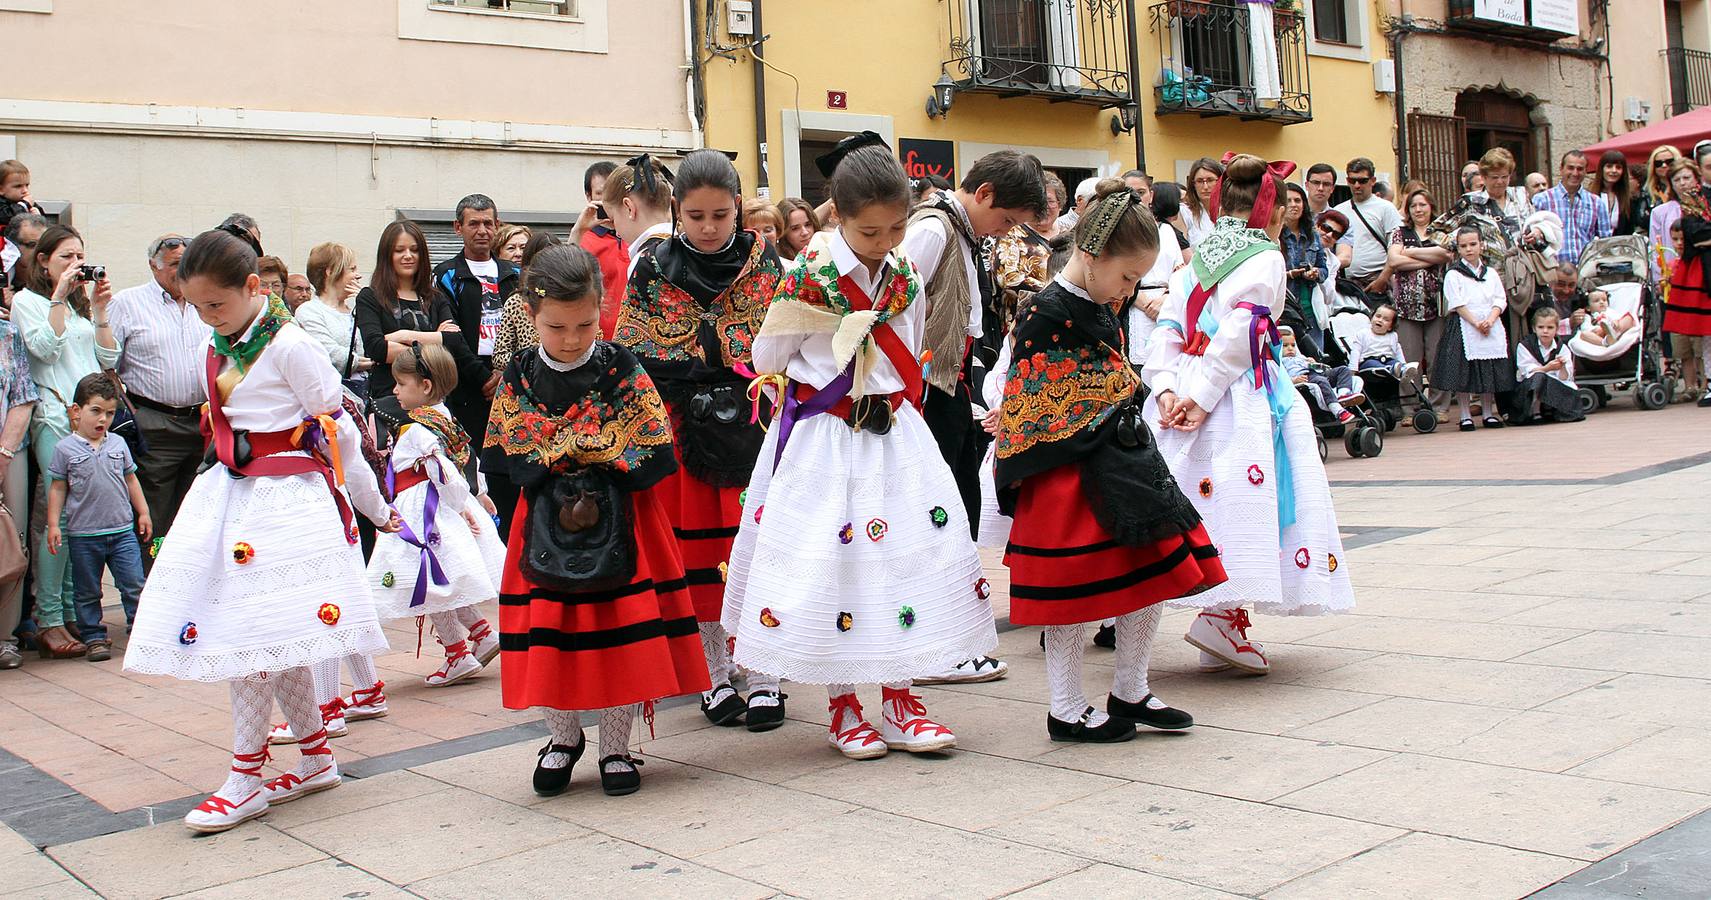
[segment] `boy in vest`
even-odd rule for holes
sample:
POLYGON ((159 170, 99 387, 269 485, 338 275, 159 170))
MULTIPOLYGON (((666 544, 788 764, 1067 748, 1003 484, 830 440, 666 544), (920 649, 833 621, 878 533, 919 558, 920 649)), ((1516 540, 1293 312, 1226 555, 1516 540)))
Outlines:
MULTIPOLYGON (((923 415, 953 473, 972 528, 978 524, 980 505, 979 470, 983 452, 983 435, 970 390, 996 358, 996 349, 1003 337, 989 265, 981 251, 981 241, 1008 233, 1019 223, 1037 221, 1046 211, 1043 166, 1036 157, 1007 150, 984 155, 969 168, 956 191, 941 191, 929 197, 913 213, 901 248, 920 273, 928 299, 923 370, 927 388, 923 415)), ((1008 665, 988 656, 964 662, 937 676, 915 679, 918 684, 973 683, 1004 678, 1008 665)))

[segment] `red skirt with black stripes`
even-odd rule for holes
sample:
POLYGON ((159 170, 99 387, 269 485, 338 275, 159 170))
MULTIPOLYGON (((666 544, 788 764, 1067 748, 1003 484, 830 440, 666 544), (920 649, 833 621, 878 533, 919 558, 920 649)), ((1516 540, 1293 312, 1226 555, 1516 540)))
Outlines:
POLYGON ((1711 335, 1711 287, 1706 284, 1702 260, 1696 258, 1676 262, 1670 281, 1670 287, 1664 307, 1662 327, 1665 332, 1688 336, 1700 336, 1711 335))
POLYGON ((701 622, 719 622, 722 611, 725 577, 720 565, 728 563, 743 514, 742 502, 743 488, 715 486, 696 478, 681 468, 660 482, 655 490, 677 542, 697 620, 701 622))
POLYGON ((1082 493, 1079 466, 1063 465, 1022 481, 1004 562, 1010 569, 1010 621, 1018 625, 1065 625, 1091 622, 1122 615, 1162 602, 1196 593, 1226 581, 1227 576, 1203 524, 1184 535, 1144 547, 1121 545, 1098 523, 1082 493))
POLYGON ((709 690, 710 684, 694 611, 670 525, 655 494, 655 489, 631 494, 637 564, 634 579, 623 587, 604 591, 566 592, 535 585, 524 576, 521 561, 527 520, 527 498, 520 498, 513 521, 500 590, 501 677, 503 705, 511 709, 542 707, 566 710, 592 710, 709 690))

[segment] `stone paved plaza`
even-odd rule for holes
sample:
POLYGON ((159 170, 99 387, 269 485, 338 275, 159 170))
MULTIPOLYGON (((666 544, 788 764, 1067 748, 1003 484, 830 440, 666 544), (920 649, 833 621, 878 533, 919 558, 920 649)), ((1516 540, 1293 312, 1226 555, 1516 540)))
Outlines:
MULTIPOLYGON (((1257 622, 1252 636, 1267 643, 1275 668, 1266 678, 1196 673, 1183 612, 1166 615, 1154 661, 1154 690, 1199 721, 1186 735, 1151 733, 1113 747, 1050 744, 1037 628, 1008 628, 1002 566, 989 558, 1010 678, 983 685, 920 690, 932 712, 960 735, 951 755, 848 762, 826 746, 824 691, 790 687, 790 723, 767 735, 709 727, 692 704, 663 705, 642 745, 644 789, 631 797, 604 797, 590 757, 565 795, 544 801, 528 785, 543 731, 536 714, 501 710, 496 670, 451 689, 425 690, 418 677, 438 666, 431 637, 418 659, 414 625, 392 630, 394 652, 380 659, 393 713, 335 741, 347 782, 220 836, 193 837, 177 819, 224 779, 229 722, 224 688, 123 675, 119 662, 30 661, 0 681, 0 897, 544 897, 997 896, 1510 898, 1523 896, 1676 898, 1711 895, 1711 815, 1711 743, 1711 412, 1684 406, 1643 414, 1622 399, 1581 425, 1425 436, 1397 432, 1379 460, 1352 460, 1335 447, 1329 467, 1360 605, 1355 616, 1257 622)), ((1099 699, 1109 684, 1110 651, 1089 651, 1087 695, 1099 699)))

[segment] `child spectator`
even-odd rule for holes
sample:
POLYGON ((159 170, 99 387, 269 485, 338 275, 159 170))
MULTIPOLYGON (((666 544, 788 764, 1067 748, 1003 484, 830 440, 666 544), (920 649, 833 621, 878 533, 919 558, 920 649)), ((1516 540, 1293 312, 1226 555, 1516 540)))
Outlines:
POLYGON ((1395 332, 1396 311, 1393 306, 1386 304, 1375 309, 1370 321, 1370 328, 1366 331, 1355 334, 1351 340, 1350 359, 1355 368, 1361 371, 1380 370, 1385 371, 1400 380, 1406 380, 1418 371, 1418 363, 1405 361, 1399 337, 1395 332))
POLYGON ((1495 395, 1513 388, 1513 373, 1508 364, 1507 336, 1501 319, 1506 308, 1505 293, 1498 272, 1485 265, 1482 235, 1476 227, 1467 226, 1456 231, 1456 246, 1459 257, 1446 276, 1444 290, 1447 310, 1460 316, 1459 328, 1446 328, 1433 381, 1437 388, 1459 393, 1462 432, 1475 430, 1470 409, 1472 395, 1481 395, 1486 415, 1482 423, 1488 428, 1503 428, 1503 420, 1496 414, 1495 395))
POLYGON ((1567 342, 1559 339, 1558 331, 1560 315, 1553 307, 1545 306, 1535 310, 1531 321, 1532 331, 1520 340, 1516 349, 1517 373, 1520 395, 1518 424, 1538 424, 1548 420, 1561 422, 1580 421, 1583 417, 1578 405, 1573 373, 1573 354, 1567 351, 1567 342))
POLYGON ((88 648, 87 659, 98 662, 111 659, 111 645, 102 618, 102 568, 110 570, 120 594, 128 629, 134 620, 144 579, 140 549, 132 531, 134 511, 136 532, 145 541, 151 538, 152 525, 130 450, 122 437, 108 433, 120 399, 115 380, 104 372, 87 374, 78 384, 69 410, 74 429, 72 437, 58 443, 48 469, 52 481, 48 501, 48 549, 57 556, 63 543, 69 543, 74 579, 74 596, 81 635, 88 648), (62 510, 65 514, 64 534, 59 523, 62 510))
POLYGON ((1580 338, 1602 347, 1609 347, 1634 324, 1632 316, 1625 314, 1618 316, 1610 313, 1608 293, 1602 291, 1593 291, 1588 295, 1586 316, 1583 320, 1578 332, 1580 338))
POLYGON ((1295 385, 1307 385, 1318 399, 1321 408, 1335 413, 1339 420, 1346 423, 1354 416, 1343 405, 1358 403, 1361 397, 1355 390, 1349 369, 1345 366, 1326 366, 1310 357, 1300 354, 1294 330, 1288 326, 1278 326, 1283 354, 1282 366, 1295 385))
POLYGON ((32 199, 30 191, 31 179, 29 168, 17 160, 11 159, 0 162, 0 222, 10 222, 13 216, 24 213, 44 214, 42 207, 32 199))

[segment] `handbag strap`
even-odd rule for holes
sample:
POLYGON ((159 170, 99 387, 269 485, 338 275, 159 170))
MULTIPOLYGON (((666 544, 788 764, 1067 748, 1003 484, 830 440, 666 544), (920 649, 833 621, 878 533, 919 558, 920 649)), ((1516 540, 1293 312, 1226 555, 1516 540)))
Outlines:
POLYGON ((1387 244, 1387 241, 1379 235, 1378 231, 1368 222, 1360 210, 1359 205, 1351 200, 1350 205, 1351 210, 1361 222, 1366 229, 1379 244, 1387 244))

